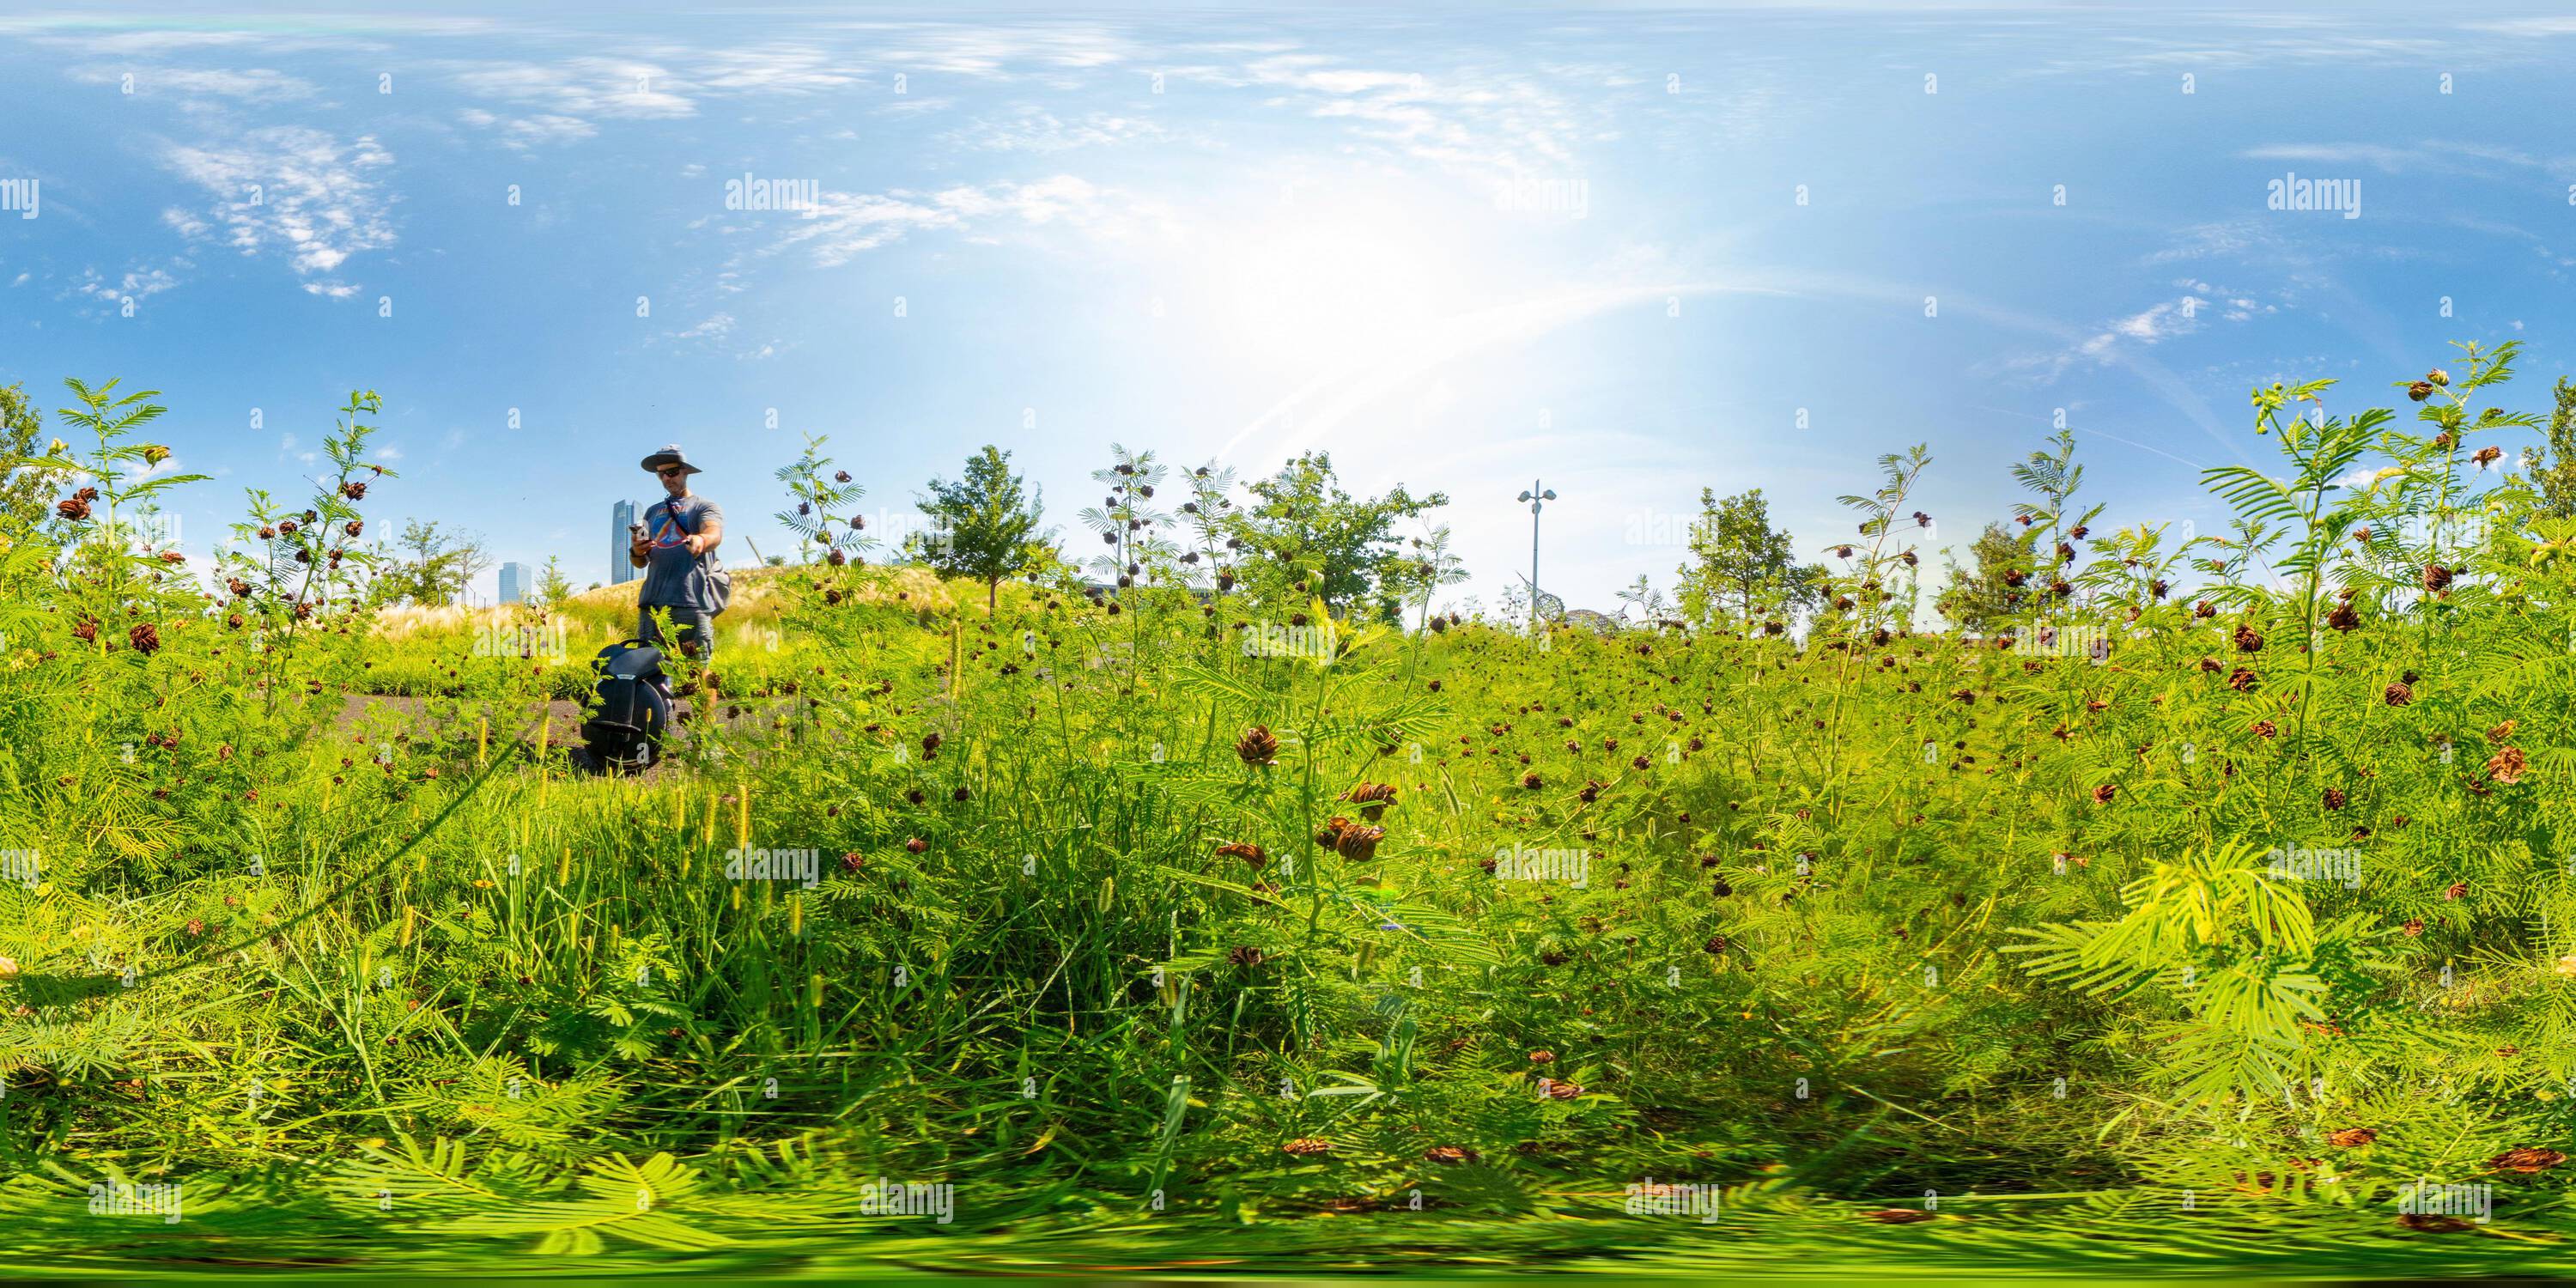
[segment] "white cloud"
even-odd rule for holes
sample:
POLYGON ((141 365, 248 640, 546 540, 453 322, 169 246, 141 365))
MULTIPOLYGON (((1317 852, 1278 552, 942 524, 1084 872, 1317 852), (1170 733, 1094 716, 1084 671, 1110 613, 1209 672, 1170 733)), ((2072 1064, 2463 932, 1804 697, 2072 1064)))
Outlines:
MULTIPOLYGON (((393 198, 370 176, 392 164, 393 156, 368 134, 345 144, 325 132, 301 127, 268 127, 226 141, 166 147, 163 164, 205 190, 216 202, 203 219, 183 212, 165 212, 164 220, 194 239, 222 228, 230 245, 248 257, 275 250, 287 255, 297 275, 309 277, 336 272, 354 254, 388 248, 397 241, 389 213, 393 198)), ((357 288, 335 281, 304 284, 309 292, 344 299, 357 288)))
POLYGON ((76 293, 96 298, 114 304, 130 298, 138 301, 180 285, 178 279, 165 269, 145 267, 127 271, 116 280, 110 281, 94 269, 85 269, 82 281, 74 288, 76 293))
POLYGON ((847 63, 828 50, 808 44, 782 44, 703 51, 675 51, 672 57, 698 60, 686 71, 684 85, 689 90, 715 96, 797 94, 837 88, 856 82, 860 77, 846 69, 847 63))
POLYGON ((556 115, 642 119, 668 119, 695 116, 696 108, 688 98, 672 90, 678 78, 661 64, 626 58, 582 56, 550 63, 458 64, 452 72, 454 82, 467 93, 482 98, 539 105, 556 115))
POLYGON ((1007 230, 1058 226, 1095 241, 1122 241, 1149 236, 1176 237, 1181 230, 1169 209, 1119 190, 1101 188, 1077 176, 1059 175, 1028 184, 960 185, 926 195, 898 189, 880 194, 823 193, 813 217, 793 221, 764 254, 806 245, 818 266, 834 267, 918 230, 936 229, 989 238, 1007 230))
POLYGON ((2198 311, 2210 302, 2197 296, 2186 295, 2179 301, 2160 303, 2138 313, 2111 323, 2108 329, 2083 342, 2077 349, 2085 356, 2100 358, 2124 341, 2150 345, 2176 335, 2186 334, 2199 328, 2198 311))
POLYGON ((683 339, 703 338, 708 339, 721 339, 731 332, 736 320, 728 313, 718 312, 690 328, 676 334, 683 339))
POLYGON ((76 68, 66 73, 75 83, 121 85, 130 74, 137 98, 166 93, 271 101, 291 101, 315 96, 319 89, 309 81, 270 69, 198 69, 156 66, 130 67, 95 65, 76 68))
POLYGON ((2371 167, 2392 174, 2425 165, 2430 158, 2423 150, 2372 144, 2284 144, 2250 148, 2239 154, 2244 158, 2298 163, 2371 167))
POLYGON ((164 209, 162 216, 163 222, 178 232, 185 238, 192 240, 202 237, 211 232, 211 225, 187 211, 176 207, 164 209))
POLYGON ((993 151, 1051 153, 1089 146, 1113 145, 1139 141, 1165 142, 1170 135, 1162 124, 1150 119, 1094 111, 1071 122, 1035 105, 1026 103, 1002 118, 980 118, 943 136, 941 141, 950 146, 993 151))
POLYGON ((846 25, 865 32, 882 65, 919 71, 1004 79, 1012 77, 1014 65, 1033 65, 1053 69, 1092 69, 1133 60, 1137 52, 1125 38, 1102 27, 1019 25, 960 26, 859 22, 846 25))
POLYGON ((459 89, 481 98, 538 106, 554 116, 580 118, 675 119, 697 115, 697 99, 805 94, 854 84, 861 78, 831 51, 803 43, 712 49, 659 45, 634 56, 580 56, 548 62, 451 63, 444 66, 459 89))
POLYGON ((398 447, 388 444, 377 449, 374 454, 376 459, 390 461, 403 459, 403 454, 398 447))
POLYGON ((2556 16, 2484 21, 2465 24, 2468 29, 2489 31, 2518 39, 2551 37, 2565 35, 2576 35, 2576 17, 2556 16))
POLYGON ((2361 467, 2331 481, 2334 486, 2348 490, 2360 490, 2370 488, 2383 479, 2404 473, 2402 469, 2394 467, 2361 467))
POLYGON ((574 142, 596 136, 598 127, 577 117, 548 113, 522 117, 502 117, 480 109, 466 109, 458 115, 469 126, 500 131, 502 145, 515 151, 527 151, 540 146, 574 142))
POLYGON ((1564 172, 1578 167, 1572 144, 1580 139, 1606 136, 1610 121, 1608 101, 1597 95, 1582 101, 1558 92, 1546 78, 1498 75, 1480 69, 1455 67, 1428 72, 1348 67, 1316 53, 1288 53, 1257 59, 1242 70, 1250 84, 1283 90, 1276 106, 1301 106, 1313 117, 1349 122, 1353 133, 1409 157, 1484 176, 1564 172))

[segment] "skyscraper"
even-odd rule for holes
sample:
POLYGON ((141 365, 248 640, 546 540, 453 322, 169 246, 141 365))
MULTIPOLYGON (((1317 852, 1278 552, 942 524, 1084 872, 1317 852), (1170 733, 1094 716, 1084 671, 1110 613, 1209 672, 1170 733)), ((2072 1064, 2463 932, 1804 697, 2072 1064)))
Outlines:
POLYGON ((506 562, 500 565, 498 577, 498 602, 502 604, 513 604, 526 602, 534 588, 532 570, 525 564, 514 562, 506 562))
POLYGON ((629 556, 631 526, 640 520, 641 512, 634 502, 621 500, 614 504, 612 514, 612 547, 610 585, 622 584, 640 576, 640 570, 631 567, 629 556))

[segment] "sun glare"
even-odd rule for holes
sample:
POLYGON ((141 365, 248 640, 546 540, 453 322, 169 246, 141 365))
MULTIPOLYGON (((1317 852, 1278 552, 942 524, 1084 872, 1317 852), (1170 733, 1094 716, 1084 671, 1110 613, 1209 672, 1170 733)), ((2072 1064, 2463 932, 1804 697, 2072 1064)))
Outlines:
POLYGON ((1418 214, 1407 217, 1395 208, 1342 205, 1319 209, 1310 204, 1283 209, 1278 216, 1211 244, 1210 288, 1222 328, 1210 338, 1228 360, 1296 379, 1356 361, 1380 357, 1415 340, 1455 304, 1446 288, 1453 254, 1424 233, 1418 214))

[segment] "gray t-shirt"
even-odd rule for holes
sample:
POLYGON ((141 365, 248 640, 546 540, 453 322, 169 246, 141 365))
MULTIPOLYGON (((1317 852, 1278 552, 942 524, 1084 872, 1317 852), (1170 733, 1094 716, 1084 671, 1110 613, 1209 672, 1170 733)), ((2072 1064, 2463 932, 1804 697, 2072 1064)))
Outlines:
POLYGON ((691 554, 684 542, 687 536, 704 532, 709 524, 722 524, 722 510, 707 498, 693 495, 656 502, 646 510, 643 520, 649 545, 638 605, 713 610, 715 606, 706 571, 699 557, 691 554))

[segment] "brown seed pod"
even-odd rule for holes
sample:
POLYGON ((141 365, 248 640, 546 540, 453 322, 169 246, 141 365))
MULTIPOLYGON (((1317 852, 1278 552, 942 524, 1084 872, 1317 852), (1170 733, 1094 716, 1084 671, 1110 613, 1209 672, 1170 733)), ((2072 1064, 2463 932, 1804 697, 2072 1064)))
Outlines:
POLYGON ((2491 1169, 2530 1174, 2555 1168, 2566 1160, 2566 1154, 2552 1149, 2532 1147, 2520 1147, 2492 1157, 2487 1164, 2491 1169))

